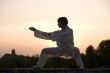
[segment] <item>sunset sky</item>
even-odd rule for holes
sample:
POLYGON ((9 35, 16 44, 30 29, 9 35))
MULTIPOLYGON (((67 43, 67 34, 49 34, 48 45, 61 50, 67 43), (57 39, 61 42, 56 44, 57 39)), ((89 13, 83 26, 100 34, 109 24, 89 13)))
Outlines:
POLYGON ((57 19, 60 17, 64 16, 68 18, 69 24, 68 24, 71 29, 72 27, 74 34, 74 38, 75 46, 80 48, 80 52, 84 53, 86 48, 90 45, 93 45, 96 49, 100 41, 107 39, 110 39, 110 0, 0 0, 0 56, 1 56, 6 53, 11 53, 9 52, 13 49, 16 49, 17 54, 26 55, 35 55, 36 53, 40 54, 41 50, 46 47, 52 47, 56 46, 55 42, 50 41, 37 38, 34 37, 33 32, 28 29, 28 28, 32 26, 35 27, 40 30, 50 32, 60 29, 57 26, 57 19))

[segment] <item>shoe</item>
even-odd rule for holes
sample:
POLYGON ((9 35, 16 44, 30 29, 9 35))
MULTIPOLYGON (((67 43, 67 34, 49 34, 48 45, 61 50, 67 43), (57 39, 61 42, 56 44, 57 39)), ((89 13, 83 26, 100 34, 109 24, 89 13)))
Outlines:
POLYGON ((36 65, 31 68, 33 69, 42 69, 36 65))
POLYGON ((84 66, 80 66, 79 69, 84 70, 85 69, 84 66))

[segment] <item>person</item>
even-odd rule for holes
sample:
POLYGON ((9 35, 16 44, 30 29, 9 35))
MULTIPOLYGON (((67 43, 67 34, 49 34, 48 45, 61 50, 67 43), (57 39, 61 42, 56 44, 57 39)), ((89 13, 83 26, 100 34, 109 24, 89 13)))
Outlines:
POLYGON ((33 69, 37 68, 43 68, 43 67, 45 64, 48 58, 61 56, 65 55, 63 56, 69 56, 75 59, 76 63, 78 67, 78 68, 83 69, 84 69, 83 63, 81 58, 80 53, 78 48, 74 46, 73 37, 73 31, 72 29, 68 27, 68 21, 66 17, 61 17, 57 19, 58 23, 58 27, 62 29, 60 30, 59 30, 52 32, 44 32, 37 29, 33 27, 28 28, 34 32, 34 36, 38 38, 49 40, 56 41, 58 47, 45 48, 43 49, 42 50, 41 54, 38 61, 36 65, 31 68, 35 68, 33 69))

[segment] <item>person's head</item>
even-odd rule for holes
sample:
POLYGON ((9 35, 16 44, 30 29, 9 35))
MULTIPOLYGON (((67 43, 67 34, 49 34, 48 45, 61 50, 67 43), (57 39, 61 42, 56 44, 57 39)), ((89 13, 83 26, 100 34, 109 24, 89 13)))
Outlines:
POLYGON ((68 22, 68 21, 66 17, 62 17, 58 18, 57 22, 58 20, 58 24, 59 28, 63 28, 67 26, 68 22))

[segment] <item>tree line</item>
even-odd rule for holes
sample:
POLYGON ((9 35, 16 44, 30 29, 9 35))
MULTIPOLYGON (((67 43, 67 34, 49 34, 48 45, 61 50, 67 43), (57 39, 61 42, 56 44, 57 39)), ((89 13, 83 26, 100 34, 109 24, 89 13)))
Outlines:
MULTIPOLYGON (((106 39, 108 40, 103 40, 101 41, 96 49, 91 45, 90 45, 87 47, 85 52, 87 53, 83 54, 83 52, 81 55, 85 68, 110 68, 110 39, 106 39)), ((14 48, 11 52, 11 54, 6 54, 2 57, 0 59, 0 68, 30 68, 37 63, 38 59, 39 59, 39 55, 33 56, 30 57, 30 56, 17 55, 15 50, 14 48)), ((48 59, 48 60, 45 65, 44 67, 47 68, 77 68, 76 63, 74 60, 75 59, 70 58, 68 59, 59 57, 56 57, 52 58, 48 59)))

